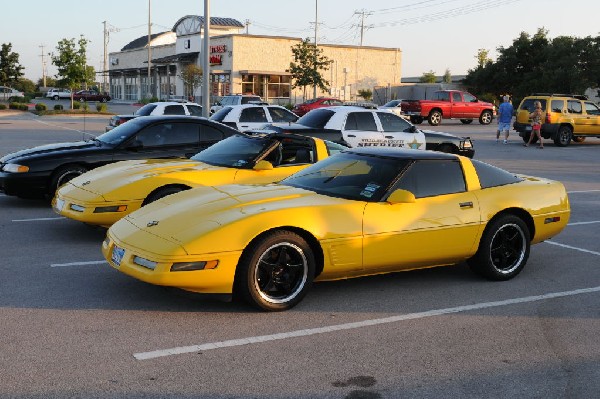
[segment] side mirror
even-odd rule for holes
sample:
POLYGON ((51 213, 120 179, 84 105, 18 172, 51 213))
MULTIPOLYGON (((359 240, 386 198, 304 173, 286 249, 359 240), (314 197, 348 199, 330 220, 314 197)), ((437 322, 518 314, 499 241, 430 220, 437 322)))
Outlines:
POLYGON ((413 193, 409 191, 401 189, 397 189, 387 198, 387 202, 391 204, 402 203, 413 203, 417 200, 416 199, 413 193))
POLYGON ((265 160, 261 160, 257 162, 253 169, 256 170, 260 171, 261 170, 272 170, 273 168, 273 164, 270 162, 265 160))

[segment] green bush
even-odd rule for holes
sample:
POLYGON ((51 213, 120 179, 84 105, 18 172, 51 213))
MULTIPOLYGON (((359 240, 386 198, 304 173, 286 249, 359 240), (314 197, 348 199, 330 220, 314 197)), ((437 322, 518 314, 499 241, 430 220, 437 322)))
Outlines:
POLYGON ((7 107, 5 104, 0 104, 0 110, 5 110, 7 107))
POLYGON ((101 103, 97 103, 96 106, 96 110, 99 112, 107 112, 107 104, 101 103))
POLYGON ((81 103, 78 101, 73 101, 73 109, 76 109, 77 110, 81 108, 81 103))
POLYGON ((9 109, 11 109, 18 110, 19 108, 20 103, 16 102, 10 102, 9 105, 9 109))
POLYGON ((85 111, 87 111, 85 112, 89 111, 89 104, 87 102, 83 102, 85 103, 81 104, 81 108, 85 111))
POLYGON ((59 111, 64 109, 63 105, 61 104, 55 104, 54 106, 54 110, 55 110, 59 111))
POLYGON ((31 100, 29 98, 25 97, 19 97, 13 96, 13 97, 8 98, 9 102, 16 103, 27 103, 31 100))
POLYGON ((43 111, 47 110, 47 108, 46 104, 42 103, 37 103, 35 106, 36 111, 43 111))
POLYGON ((30 110, 29 109, 28 104, 24 104, 23 103, 19 104, 19 110, 26 111, 30 110))

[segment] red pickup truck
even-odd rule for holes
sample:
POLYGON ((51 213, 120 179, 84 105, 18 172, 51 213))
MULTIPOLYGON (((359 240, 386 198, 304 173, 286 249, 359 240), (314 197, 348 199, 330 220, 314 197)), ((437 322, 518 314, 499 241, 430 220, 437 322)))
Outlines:
POLYGON ((422 123, 424 119, 427 119, 429 124, 436 126, 442 122, 442 119, 460 119, 462 123, 467 124, 471 123, 474 119, 478 118, 480 123, 486 125, 491 123, 496 113, 496 107, 491 103, 480 101, 473 95, 467 92, 452 90, 442 90, 434 92, 434 98, 427 100, 403 100, 401 106, 402 112, 406 115, 410 117, 411 123, 418 124, 422 123))

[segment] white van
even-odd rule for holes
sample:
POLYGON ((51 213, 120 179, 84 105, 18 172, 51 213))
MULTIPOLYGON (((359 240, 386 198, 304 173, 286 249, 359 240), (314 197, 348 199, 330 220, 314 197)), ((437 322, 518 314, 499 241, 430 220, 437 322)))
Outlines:
POLYGON ((0 86, 0 100, 8 101, 10 97, 24 97, 24 93, 16 90, 12 88, 5 86, 0 86))

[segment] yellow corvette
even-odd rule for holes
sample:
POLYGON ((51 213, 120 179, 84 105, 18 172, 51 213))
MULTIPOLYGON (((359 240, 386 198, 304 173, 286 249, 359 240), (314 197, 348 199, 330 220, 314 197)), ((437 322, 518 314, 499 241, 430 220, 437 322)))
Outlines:
POLYGON ((237 134, 217 143, 189 159, 166 160, 162 159, 123 161, 95 169, 71 180, 59 189, 53 201, 53 209, 60 215, 89 224, 108 227, 124 216, 151 202, 168 195, 195 187, 207 185, 220 185, 234 183, 269 183, 278 181, 302 169, 319 160, 327 158, 331 154, 347 148, 338 144, 309 137, 290 134, 254 135, 237 134))
POLYGON ((261 185, 232 185, 199 188, 165 197, 125 217, 110 228, 102 247, 103 254, 113 268, 145 282, 205 293, 231 293, 264 310, 275 311, 291 308, 303 298, 313 281, 329 280, 468 262, 474 271, 492 280, 507 280, 517 275, 527 263, 531 245, 553 237, 564 229, 570 216, 568 196, 562 183, 546 179, 513 174, 485 163, 460 156, 436 152, 377 148, 344 150, 275 184, 261 185))

